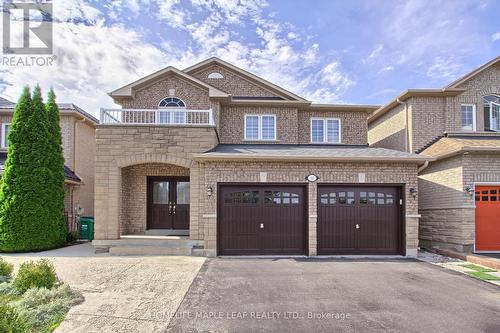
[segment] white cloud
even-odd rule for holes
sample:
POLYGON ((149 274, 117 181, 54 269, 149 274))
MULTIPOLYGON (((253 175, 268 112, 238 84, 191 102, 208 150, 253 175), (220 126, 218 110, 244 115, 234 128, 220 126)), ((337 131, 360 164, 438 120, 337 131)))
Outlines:
POLYGON ((343 93, 354 85, 354 81, 342 70, 341 60, 333 55, 320 56, 320 46, 290 24, 280 22, 263 12, 268 3, 263 0, 190 0, 191 10, 178 0, 123 0, 102 2, 102 12, 81 0, 69 0, 57 8, 58 21, 54 25, 54 41, 57 60, 53 67, 1 67, 3 81, 7 83, 0 86, 2 96, 16 100, 22 86, 39 84, 46 90, 53 85, 60 102, 71 102, 77 104, 97 116, 100 107, 116 107, 106 93, 168 65, 172 65, 182 69, 214 55, 252 72, 295 93, 321 103, 341 101, 343 93), (124 23, 131 13, 135 15, 150 15, 153 10, 165 25, 175 28, 176 32, 187 34, 184 42, 173 48, 167 39, 155 45, 149 42, 141 26, 134 27, 124 23), (240 33, 252 34, 251 43, 240 33), (321 68, 322 63, 328 64, 325 68, 321 68), (127 4, 129 11, 124 12, 127 4))
POLYGON ((369 56, 365 59, 364 58, 363 62, 367 62, 376 58, 377 58, 384 48, 385 47, 381 44, 378 44, 376 48, 372 50, 372 51, 369 56))
POLYGON ((492 41, 496 41, 500 39, 500 31, 499 31, 495 33, 491 36, 492 41))
POLYGON ((459 62, 458 64, 454 56, 449 56, 447 57, 436 57, 433 61, 432 65, 428 69, 426 73, 428 77, 435 78, 444 78, 451 79, 459 75, 463 67, 459 62))

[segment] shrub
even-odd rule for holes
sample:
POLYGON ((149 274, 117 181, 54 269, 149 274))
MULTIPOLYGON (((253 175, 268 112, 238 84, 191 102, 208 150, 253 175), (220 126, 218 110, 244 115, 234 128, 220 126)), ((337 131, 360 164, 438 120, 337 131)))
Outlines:
POLYGON ((10 303, 14 310, 19 314, 21 318, 25 318, 32 331, 50 331, 59 325, 59 323, 63 320, 65 315, 71 307, 82 302, 83 298, 80 293, 71 289, 65 283, 52 289, 40 288, 29 289, 20 300, 10 303))
POLYGON ((16 276, 13 282, 13 286, 21 293, 27 292, 26 291, 31 288, 43 288, 51 289, 57 281, 57 278, 54 267, 52 263, 46 259, 42 259, 35 263, 36 262, 31 261, 22 263, 16 276))
POLYGON ((23 317, 18 314, 12 307, 6 304, 0 304, 0 332, 12 333, 29 332, 29 326, 26 322, 23 317))
POLYGON ((12 274, 13 270, 13 264, 11 264, 7 262, 2 258, 0 256, 0 277, 3 277, 10 278, 12 274))

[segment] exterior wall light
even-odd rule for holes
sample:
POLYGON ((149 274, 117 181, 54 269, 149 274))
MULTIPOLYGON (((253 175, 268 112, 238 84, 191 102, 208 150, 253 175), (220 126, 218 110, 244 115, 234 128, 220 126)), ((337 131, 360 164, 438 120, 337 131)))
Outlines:
POLYGON ((469 196, 473 196, 474 194, 474 187, 470 186, 466 186, 465 189, 465 193, 469 195, 469 196))
POLYGON ((415 198, 417 197, 418 192, 416 188, 410 188, 409 191, 412 197, 415 198))
POLYGON ((306 180, 312 183, 313 182, 317 181, 319 178, 319 177, 313 174, 309 175, 306 178, 306 180))
POLYGON ((207 196, 210 197, 212 196, 213 192, 213 188, 212 186, 208 186, 206 189, 207 196))

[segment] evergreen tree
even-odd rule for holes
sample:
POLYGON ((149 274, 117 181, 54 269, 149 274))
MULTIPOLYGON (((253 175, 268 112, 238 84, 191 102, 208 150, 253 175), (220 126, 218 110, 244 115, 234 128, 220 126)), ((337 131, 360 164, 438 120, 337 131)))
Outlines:
POLYGON ((51 217, 50 221, 54 222, 53 229, 55 242, 64 242, 67 235, 67 227, 64 218, 64 183, 65 179, 64 170, 64 160, 62 144, 62 136, 60 124, 60 113, 55 100, 56 97, 52 88, 48 94, 48 99, 45 106, 47 114, 48 126, 48 148, 47 152, 48 160, 48 167, 52 175, 49 186, 50 186, 50 213, 51 217))
POLYGON ((49 166, 51 160, 49 151, 52 141, 49 137, 49 117, 42 100, 40 87, 36 86, 33 92, 33 98, 29 97, 29 89, 25 87, 16 107, 8 137, 9 141, 8 154, 2 184, 0 188, 0 251, 36 251, 56 247, 64 244, 65 236, 56 226, 60 226, 60 222, 52 212, 60 206, 54 202, 60 200, 60 194, 55 194, 55 175, 49 166))

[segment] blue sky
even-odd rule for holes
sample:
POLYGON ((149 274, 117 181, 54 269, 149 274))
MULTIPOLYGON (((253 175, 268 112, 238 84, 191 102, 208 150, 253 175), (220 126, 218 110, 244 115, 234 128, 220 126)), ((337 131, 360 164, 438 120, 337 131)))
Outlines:
POLYGON ((318 103, 384 104, 407 88, 434 88, 441 87, 500 54, 500 25, 498 21, 499 0, 424 0, 402 1, 385 0, 345 1, 322 0, 118 0, 111 1, 55 0, 54 49, 57 59, 53 67, 1 67, 0 93, 14 101, 22 85, 40 83, 43 89, 54 86, 60 102, 73 102, 97 115, 99 107, 114 107, 106 92, 169 65, 182 69, 211 56, 220 57, 318 103))

